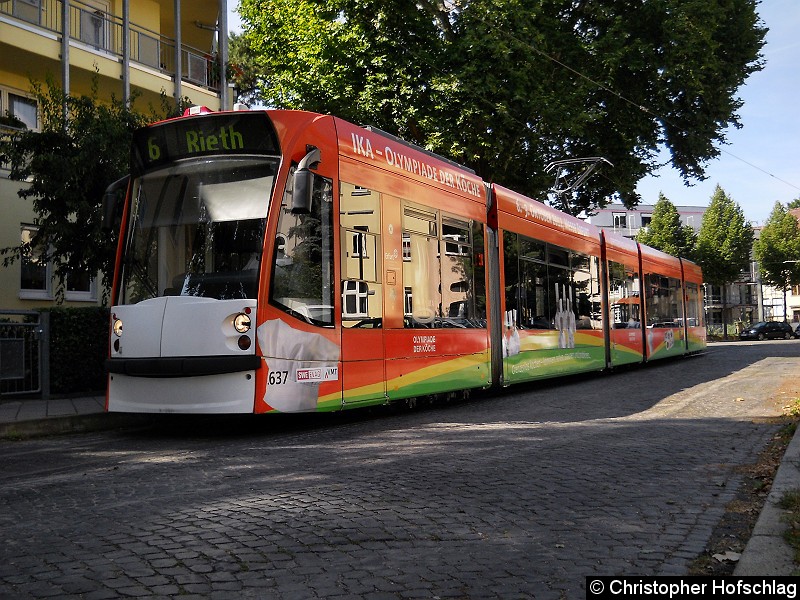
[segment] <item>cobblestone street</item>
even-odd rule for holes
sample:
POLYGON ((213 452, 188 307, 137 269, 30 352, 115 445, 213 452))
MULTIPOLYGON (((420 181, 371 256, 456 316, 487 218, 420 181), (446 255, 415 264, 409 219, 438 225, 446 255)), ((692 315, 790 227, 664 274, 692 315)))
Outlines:
POLYGON ((714 345, 705 356, 564 382, 549 382, 448 406, 337 417, 315 416, 307 426, 299 418, 225 419, 217 426, 212 419, 170 418, 144 429, 0 443, 0 598, 78 597, 87 599, 166 596, 214 598, 583 598, 585 575, 686 574, 688 563, 700 553, 740 483, 737 467, 751 463, 778 427, 768 419, 781 413, 782 403, 774 395, 782 380, 800 373, 800 342, 714 345))

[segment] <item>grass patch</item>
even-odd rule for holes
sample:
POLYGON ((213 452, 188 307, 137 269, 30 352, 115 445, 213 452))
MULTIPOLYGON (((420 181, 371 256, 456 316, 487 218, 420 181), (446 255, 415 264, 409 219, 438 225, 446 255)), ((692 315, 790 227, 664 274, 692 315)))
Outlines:
POLYGON ((779 503, 780 508, 785 511, 784 519, 787 523, 788 527, 784 533, 784 537, 794 551, 794 559, 795 563, 800 563, 800 490, 793 490, 784 493, 779 503))
POLYGON ((800 417, 800 397, 796 397, 789 400, 787 404, 783 407, 786 415, 792 418, 796 418, 800 417))

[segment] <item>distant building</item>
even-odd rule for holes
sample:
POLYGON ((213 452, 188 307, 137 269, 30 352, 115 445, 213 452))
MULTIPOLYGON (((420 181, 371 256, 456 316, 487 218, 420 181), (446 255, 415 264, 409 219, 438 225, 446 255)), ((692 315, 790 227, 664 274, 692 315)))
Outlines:
MULTIPOLYGON (((601 228, 613 231, 630 238, 635 238, 640 229, 648 227, 651 221, 655 205, 641 204, 632 209, 628 209, 622 204, 608 204, 605 208, 597 210, 595 214, 587 218, 588 222, 601 228)), ((681 218, 682 224, 690 226, 697 232, 700 228, 706 207, 696 206, 675 206, 681 218)))
MULTIPOLYGON (((194 103, 216 110, 230 106, 229 92, 220 58, 227 56, 227 35, 218 40, 217 30, 227 31, 227 0, 196 0, 180 3, 172 0, 0 0, 0 117, 13 116, 31 130, 40 127, 39 107, 29 92, 32 80, 43 83, 49 75, 73 96, 89 94, 93 75, 97 74, 99 99, 128 99, 134 90, 139 95, 135 107, 144 112, 149 106, 160 107, 162 91, 172 98, 187 97, 194 103)), ((0 270, 0 309, 29 309, 51 304, 54 296, 51 265, 44 263, 34 253, 0 270)), ((21 184, 8 179, 8 170, 0 166, 0 247, 15 246, 35 233, 35 216, 29 202, 17 197, 21 184)), ((98 295, 95 273, 86 273, 67 281, 67 303, 97 303, 98 295)), ((4 119, 0 124, 0 135, 10 133, 16 124, 4 119)))

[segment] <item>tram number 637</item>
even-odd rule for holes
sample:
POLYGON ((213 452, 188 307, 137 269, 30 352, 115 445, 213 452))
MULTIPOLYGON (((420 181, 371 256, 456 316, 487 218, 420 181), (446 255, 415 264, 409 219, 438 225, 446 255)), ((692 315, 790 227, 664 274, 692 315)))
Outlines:
POLYGON ((288 370, 282 371, 271 371, 268 376, 268 385, 281 385, 287 383, 288 379, 288 370))

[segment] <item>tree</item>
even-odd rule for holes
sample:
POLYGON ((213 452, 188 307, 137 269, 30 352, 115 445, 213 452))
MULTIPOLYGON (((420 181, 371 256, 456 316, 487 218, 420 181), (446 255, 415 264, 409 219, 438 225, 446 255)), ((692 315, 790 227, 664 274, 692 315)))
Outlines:
POLYGON ((636 182, 660 166, 656 152, 663 145, 670 151, 672 164, 687 180, 705 177, 704 164, 717 156, 728 126, 740 127, 738 90, 750 74, 762 68, 760 52, 766 31, 759 23, 755 0, 629 2, 622 0, 575 1, 547 0, 419 0, 241 0, 240 10, 245 28, 243 36, 259 74, 259 97, 269 106, 333 113, 355 122, 377 126, 475 169, 484 179, 496 181, 534 197, 544 198, 551 183, 543 168, 556 159, 603 156, 615 165, 588 181, 571 200, 576 211, 606 204, 609 199, 621 199, 628 207, 637 204, 636 182))
POLYGON ((784 319, 787 314, 787 290, 793 285, 800 284, 800 225, 795 217, 787 211, 780 202, 776 202, 774 207, 754 246, 755 256, 759 263, 763 282, 782 290, 784 303, 784 319))
POLYGON ((34 223, 37 229, 32 239, 19 245, 0 249, 4 266, 35 252, 43 261, 52 262, 56 281, 56 296, 59 302, 63 301, 67 278, 102 272, 103 285, 108 289, 113 271, 117 238, 101 230, 101 199, 107 186, 128 172, 130 160, 130 143, 133 130, 145 123, 146 117, 133 111, 123 102, 112 98, 110 103, 100 103, 97 99, 96 78, 91 96, 67 97, 51 79, 44 85, 32 82, 32 94, 36 97, 42 117, 41 131, 25 130, 0 139, 0 162, 10 163, 10 180, 30 182, 17 193, 22 199, 30 199, 36 217, 34 223))
POLYGON ((717 185, 709 206, 704 215, 697 239, 695 256, 703 271, 704 280, 713 285, 721 286, 723 306, 722 317, 724 335, 727 339, 726 315, 727 301, 726 286, 737 280, 741 272, 748 269, 754 236, 752 227, 745 219, 743 210, 717 185))
POLYGON ((800 198, 798 198, 793 200, 788 203, 787 208, 789 210, 800 208, 800 198))
POLYGON ((692 227, 682 224, 677 208, 661 193, 654 209, 649 227, 640 230, 637 236, 637 241, 672 255, 687 258, 693 257, 696 240, 696 236, 692 227))
POLYGON ((248 44, 243 36, 232 32, 229 37, 229 67, 228 80, 234 83, 235 101, 247 104, 257 103, 260 99, 258 91, 265 83, 259 73, 252 45, 248 44))

